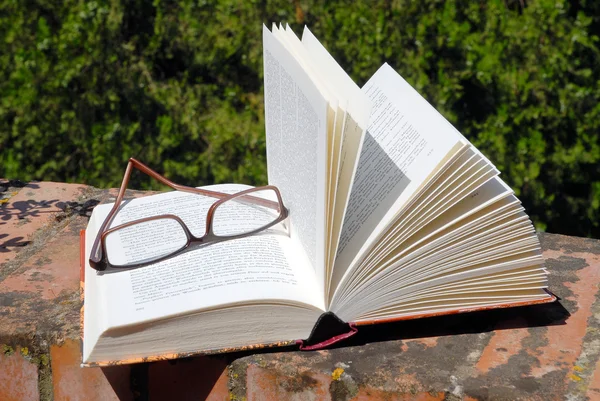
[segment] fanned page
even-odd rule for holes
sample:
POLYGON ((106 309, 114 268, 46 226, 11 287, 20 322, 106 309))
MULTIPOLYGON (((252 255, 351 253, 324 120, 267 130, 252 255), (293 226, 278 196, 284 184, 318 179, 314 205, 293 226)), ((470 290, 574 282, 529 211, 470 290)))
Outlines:
MULTIPOLYGON (((164 321, 174 317, 218 309, 229 309, 233 306, 268 305, 288 306, 306 311, 298 313, 297 318, 305 327, 296 335, 308 335, 316 318, 324 311, 322 295, 318 291, 316 276, 304 252, 298 252, 285 224, 281 223, 259 234, 200 247, 170 259, 144 267, 126 270, 111 268, 105 273, 98 273, 87 264, 85 287, 84 361, 91 355, 96 343, 103 333, 122 327, 136 327, 154 321, 164 321)), ((174 214, 182 218, 196 237, 204 235, 207 210, 215 202, 215 198, 176 191, 124 202, 112 223, 111 227, 133 220, 163 214, 174 214)), ((270 324, 268 316, 258 312, 264 327, 243 340, 241 344, 235 343, 235 334, 221 338, 213 338, 209 332, 204 333, 204 344, 216 344, 222 346, 246 345, 263 341, 267 338, 271 340, 293 340, 298 338, 281 338, 282 333, 267 333, 279 323, 270 324)), ((148 237, 156 234, 149 228, 146 233, 142 226, 135 236, 120 236, 109 244, 112 254, 125 259, 130 258, 133 242, 140 236, 148 237)), ((86 261, 97 231, 112 205, 100 205, 94 210, 86 235, 86 261)), ((231 184, 211 187, 215 191, 234 193, 249 187, 231 184)), ((247 223, 231 215, 230 223, 238 229, 247 223)), ((118 346, 114 344, 105 352, 117 352, 118 346)), ((229 322, 232 328, 237 322, 229 322)))
POLYGON ((390 67, 384 64, 363 89, 375 103, 349 203, 334 271, 336 291, 328 308, 344 320, 365 324, 390 319, 425 316, 437 313, 551 301, 553 297, 547 293, 547 273, 543 266, 540 246, 533 226, 509 187, 499 179, 497 169, 390 67))
POLYGON ((341 120, 336 123, 336 129, 334 133, 330 171, 330 196, 328 201, 326 218, 328 222, 326 258, 327 284, 326 299, 329 299, 330 286, 334 260, 337 249, 343 221, 361 150, 372 107, 371 101, 360 89, 317 39, 306 26, 302 36, 302 42, 320 75, 333 87, 341 100, 338 116, 341 120))
POLYGON ((431 106, 405 81, 388 65, 384 64, 362 89, 372 102, 373 107, 344 219, 333 275, 332 285, 338 293, 342 281, 348 276, 348 270, 371 248, 378 237, 423 185, 431 175, 440 169, 450 156, 466 145, 466 140, 441 117, 433 114, 431 106))
POLYGON ((325 213, 327 193, 327 172, 328 154, 327 133, 329 103, 298 59, 263 24, 263 44, 265 112, 268 172, 269 183, 278 187, 281 192, 285 204, 290 211, 291 239, 299 243, 315 273, 319 284, 316 291, 324 298, 325 278, 325 234, 326 224, 325 213))
POLYGON ((344 294, 340 315, 353 320, 369 320, 383 317, 404 316, 430 311, 440 311, 458 308, 547 299, 548 295, 545 291, 547 280, 537 238, 531 224, 511 190, 499 178, 494 178, 408 238, 398 247, 386 253, 380 261, 365 268, 360 277, 355 278, 353 288, 344 294))
MULTIPOLYGON (((301 66, 320 93, 327 102, 327 133, 326 137, 327 147, 326 153, 327 157, 326 165, 325 186, 325 254, 328 254, 330 236, 326 234, 331 231, 331 206, 334 195, 335 177, 333 173, 333 167, 336 160, 336 148, 339 144, 337 139, 342 129, 346 112, 344 106, 346 102, 340 95, 335 85, 322 74, 322 63, 316 61, 309 53, 305 47, 288 25, 285 30, 273 23, 272 33, 289 52, 301 66)), ((323 269, 325 290, 327 290, 327 285, 330 267, 326 262, 323 269)))

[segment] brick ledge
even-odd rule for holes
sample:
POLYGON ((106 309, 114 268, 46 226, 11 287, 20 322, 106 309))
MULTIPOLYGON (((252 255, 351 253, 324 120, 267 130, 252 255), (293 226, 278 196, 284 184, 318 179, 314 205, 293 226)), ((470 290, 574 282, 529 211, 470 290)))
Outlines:
POLYGON ((355 337, 338 348, 315 352, 277 351, 190 358, 176 361, 103 368, 80 369, 78 232, 87 225, 87 217, 93 206, 114 196, 114 190, 101 190, 82 185, 44 182, 24 183, 0 181, 0 360, 0 400, 160 400, 179 399, 224 400, 400 400, 567 399, 600 399, 600 316, 598 289, 600 285, 600 241, 550 234, 540 234, 550 276, 551 290, 563 300, 554 304, 402 322, 362 328, 355 337))

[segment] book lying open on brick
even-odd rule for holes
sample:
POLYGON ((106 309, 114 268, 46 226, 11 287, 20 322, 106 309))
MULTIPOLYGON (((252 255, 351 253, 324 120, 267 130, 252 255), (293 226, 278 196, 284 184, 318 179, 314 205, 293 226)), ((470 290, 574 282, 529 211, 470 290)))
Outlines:
MULTIPOLYGON (((359 89, 306 27, 300 40, 288 27, 273 26, 272 31, 263 26, 265 111, 269 184, 277 186, 290 213, 287 220, 258 234, 203 247, 148 266, 111 273, 98 273, 86 263, 95 236, 113 205, 96 206, 84 237, 85 300, 83 338, 83 364, 90 366, 127 363, 275 345, 291 345, 310 338, 317 321, 340 327, 315 343, 302 343, 310 350, 350 336, 360 325, 493 308, 549 302, 555 299, 547 290, 547 276, 534 227, 511 189, 498 177, 499 171, 390 66, 385 64, 359 89)), ((215 199, 176 191, 125 201, 111 226, 156 214, 176 213, 200 236, 204 229, 206 212, 215 199)), ((231 194, 248 188, 244 185, 226 184, 210 188, 231 194)), ((121 237, 124 259, 129 242, 137 239, 121 237)))

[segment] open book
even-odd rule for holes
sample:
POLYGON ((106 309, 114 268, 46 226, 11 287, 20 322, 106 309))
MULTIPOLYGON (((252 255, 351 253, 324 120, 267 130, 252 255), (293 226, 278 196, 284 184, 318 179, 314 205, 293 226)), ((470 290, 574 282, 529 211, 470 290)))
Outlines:
MULTIPOLYGON (((304 346, 313 349, 350 336, 360 325, 499 307, 507 307, 554 301, 555 297, 546 291, 547 277, 535 229, 512 191, 498 176, 498 170, 401 77, 385 63, 361 89, 356 85, 306 27, 300 40, 288 27, 273 26, 271 30, 263 26, 265 106, 269 184, 277 186, 290 213, 288 220, 258 234, 208 246, 145 267, 104 273, 95 272, 87 262, 93 242, 112 205, 96 206, 83 239, 84 296, 83 365, 91 366, 136 362, 273 345, 290 345, 309 338, 317 321, 334 321, 330 340, 304 346)), ((215 199, 176 191, 125 201, 111 226, 165 212, 180 216, 196 235, 204 233, 206 212, 215 199)), ((244 185, 226 184, 209 188, 232 194, 248 188, 244 185)), ((122 238, 123 250, 136 238, 122 238)))

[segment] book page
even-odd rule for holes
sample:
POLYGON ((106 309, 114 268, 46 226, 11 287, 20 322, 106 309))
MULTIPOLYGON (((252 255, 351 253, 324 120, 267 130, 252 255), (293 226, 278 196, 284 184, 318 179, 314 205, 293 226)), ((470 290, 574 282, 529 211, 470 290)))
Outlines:
MULTIPOLYGON (((395 302, 400 294, 410 294, 418 283, 423 282, 445 284, 460 279, 455 273, 464 273, 463 278, 473 273, 486 275, 492 271, 489 266, 497 265, 499 272, 516 267, 524 259, 526 267, 537 264, 541 268, 542 261, 538 242, 531 224, 519 208, 509 207, 504 214, 494 210, 498 205, 491 205, 486 213, 454 229, 442 231, 436 235, 437 239, 428 246, 419 248, 396 263, 394 267, 381 274, 368 285, 350 295, 346 300, 348 310, 375 310, 389 302, 395 302), (503 259, 509 263, 498 265, 495 261, 503 259), (530 255, 525 260, 522 255, 530 255)), ((504 199, 510 203, 510 197, 504 199)))
POLYGON ((418 247, 408 254, 398 256, 391 254, 381 263, 393 266, 380 273, 380 277, 384 276, 395 275, 403 279, 408 279, 412 273, 415 261, 423 259, 423 265, 431 264, 433 260, 445 261, 452 257, 460 258, 464 256, 463 252, 472 251, 479 247, 491 249, 496 242, 502 240, 504 234, 508 234, 518 236, 523 228, 530 228, 522 217, 522 209, 518 203, 513 201, 514 196, 508 196, 499 200, 468 217, 455 226, 450 226, 436 233, 428 239, 428 242, 418 247))
POLYGON ((519 209, 511 208, 505 213, 488 212, 478 217, 474 215, 458 227, 448 229, 436 234, 433 240, 396 260, 387 260, 388 268, 366 282, 363 282, 345 298, 345 304, 351 307, 358 303, 363 304, 368 303, 369 299, 381 296, 380 292, 385 288, 390 290, 405 289, 412 282, 420 277, 432 277, 436 266, 450 266, 465 267, 470 260, 483 261, 485 255, 493 254, 497 256, 508 249, 515 251, 515 246, 522 247, 528 247, 534 244, 529 236, 532 232, 525 221, 518 221, 519 209), (509 214, 513 215, 512 221, 509 214))
POLYGON ((350 192, 353 182, 372 106, 368 97, 356 84, 306 26, 305 26, 302 37, 302 43, 313 59, 318 61, 316 64, 320 72, 335 89, 341 99, 345 99, 343 122, 336 124, 333 152, 332 186, 331 190, 334 195, 330 198, 327 218, 329 222, 327 258, 328 280, 330 282, 341 230, 350 192))
POLYGON ((447 228, 487 207, 491 204, 507 197, 514 192, 501 180, 497 177, 495 177, 471 193, 451 208, 431 222, 426 225, 420 227, 416 234, 401 243, 401 249, 397 249, 393 251, 387 250, 388 254, 392 255, 396 258, 402 253, 406 252, 420 243, 428 239, 433 235, 447 228))
MULTIPOLYGON (((332 82, 327 76, 323 75, 321 60, 312 57, 289 26, 284 29, 273 24, 272 33, 292 54, 329 104, 327 115, 327 171, 325 185, 326 189, 325 198, 325 233, 331 233, 331 207, 333 203, 334 191, 337 184, 337 174, 334 174, 334 163, 337 167, 337 153, 339 149, 339 139, 346 113, 345 107, 341 107, 345 102, 340 96, 336 87, 332 86, 332 82)), ((330 242, 330 235, 325 235, 325 253, 327 256, 330 242)), ((324 281, 328 282, 330 266, 325 262, 325 268, 324 281)))
POLYGON ((285 205, 290 211, 292 241, 299 242, 315 272, 323 298, 325 269, 325 218, 327 163, 327 123, 328 103, 302 66, 272 33, 263 24, 263 48, 266 134, 269 183, 278 187, 281 192, 285 205))
POLYGON ((384 64, 367 83, 363 89, 373 103, 371 117, 362 149, 344 221, 335 264, 333 281, 336 286, 343 278, 355 259, 371 246, 379 234, 393 219, 417 190, 459 142, 465 142, 464 138, 421 96, 388 65, 384 64))
MULTIPOLYGON (((385 274, 390 274, 384 272, 392 263, 406 257, 407 253, 413 249, 419 252, 424 252, 436 242, 431 242, 433 236, 462 220, 462 225, 466 223, 465 219, 470 216, 477 216, 479 211, 509 196, 513 192, 501 180, 495 177, 432 222, 424 226, 414 235, 395 245, 389 247, 381 257, 361 266, 361 274, 354 274, 351 280, 347 281, 348 294, 358 292, 367 287, 372 287, 368 290, 373 293, 372 282, 378 280, 385 274)), ((340 295, 348 297, 343 291, 340 295)))
POLYGON ((391 224, 380 240, 371 250, 367 258, 361 262, 361 266, 367 263, 372 264, 384 257, 393 248, 404 243, 406 239, 421 227, 442 216, 455 204, 476 188, 494 178, 497 173, 493 167, 488 164, 469 148, 457 161, 454 165, 458 164, 463 157, 469 158, 462 165, 451 168, 433 180, 434 186, 419 193, 415 202, 411 202, 410 208, 399 215, 395 222, 391 224))
MULTIPOLYGON (((95 284, 107 290, 104 309, 111 312, 107 319, 109 327, 132 324, 230 304, 271 303, 304 305, 308 308, 324 309, 322 295, 318 290, 315 274, 304 254, 297 252, 284 225, 278 225, 252 236, 197 247, 173 258, 144 267, 131 269, 110 268, 104 273, 98 273, 88 266, 86 275, 95 275, 95 284)), ((111 225, 115 227, 120 224, 142 218, 164 214, 174 214, 182 219, 194 236, 201 237, 205 231, 206 213, 216 199, 210 197, 176 191, 124 202, 111 225)), ((141 236, 150 238, 156 233, 141 226, 135 236, 111 234, 107 239, 109 261, 112 254, 124 258, 141 256, 129 252, 141 236)), ((92 227, 99 227, 113 205, 100 205, 94 209, 92 227)), ((240 185, 221 185, 210 189, 232 193, 249 187, 240 185)), ((237 228, 249 223, 239 218, 231 221, 237 228)), ((169 242, 169 238, 156 238, 156 247, 169 242)), ((96 232, 88 232, 87 236, 94 239, 96 232)))

